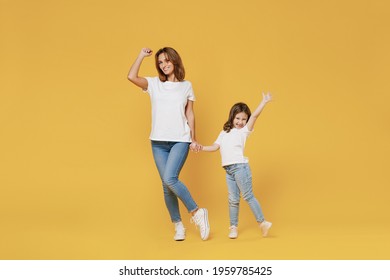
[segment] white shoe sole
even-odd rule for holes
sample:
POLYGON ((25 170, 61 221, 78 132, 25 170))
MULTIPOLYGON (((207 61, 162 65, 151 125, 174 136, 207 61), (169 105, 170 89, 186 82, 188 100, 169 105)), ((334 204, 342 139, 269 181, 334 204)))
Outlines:
POLYGON ((203 209, 204 211, 204 219, 206 227, 205 228, 205 232, 204 236, 201 236, 202 241, 203 240, 207 240, 209 236, 210 230, 210 228, 208 218, 208 213, 207 209, 203 209))
POLYGON ((185 236, 174 236, 174 240, 177 241, 184 241, 185 240, 185 236))

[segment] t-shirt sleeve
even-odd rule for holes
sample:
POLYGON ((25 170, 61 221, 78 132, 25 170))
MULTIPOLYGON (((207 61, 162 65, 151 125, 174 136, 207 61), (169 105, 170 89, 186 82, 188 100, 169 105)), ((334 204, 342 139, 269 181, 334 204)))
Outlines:
POLYGON ((222 137, 223 137, 224 131, 221 131, 214 143, 219 145, 220 146, 221 145, 222 137))
POLYGON ((155 78, 157 77, 145 77, 145 79, 146 79, 148 83, 148 87, 145 89, 143 89, 143 92, 146 93, 151 94, 153 91, 154 85, 156 82, 155 78))
POLYGON ((254 130, 253 128, 252 131, 248 131, 250 130, 248 128, 246 124, 241 130, 241 131, 246 137, 250 137, 249 136, 254 130))
POLYGON ((189 85, 187 91, 187 97, 188 95, 187 99, 193 101, 195 101, 196 100, 193 89, 192 84, 191 82, 188 82, 189 85))

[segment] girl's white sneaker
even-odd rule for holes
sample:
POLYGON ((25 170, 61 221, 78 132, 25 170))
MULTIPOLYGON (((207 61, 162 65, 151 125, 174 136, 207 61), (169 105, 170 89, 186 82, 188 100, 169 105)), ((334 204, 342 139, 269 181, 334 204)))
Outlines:
POLYGON ((264 220, 260 225, 260 228, 262 232, 262 236, 265 237, 268 235, 268 232, 272 225, 272 223, 264 220))
POLYGON ((230 230, 229 233, 229 238, 234 239, 236 239, 238 236, 238 229, 237 227, 233 225, 234 226, 230 226, 229 229, 230 230))

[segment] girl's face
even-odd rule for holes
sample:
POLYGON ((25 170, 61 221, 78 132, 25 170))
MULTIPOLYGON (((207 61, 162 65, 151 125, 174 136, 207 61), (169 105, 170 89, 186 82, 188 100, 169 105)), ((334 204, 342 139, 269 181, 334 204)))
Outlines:
POLYGON ((171 76, 172 75, 174 70, 174 66, 171 61, 170 61, 165 53, 161 53, 158 57, 158 64, 160 68, 167 77, 171 76))
POLYGON ((233 120, 233 124, 234 128, 239 129, 243 128, 246 124, 248 120, 248 116, 245 112, 241 112, 236 114, 233 120))

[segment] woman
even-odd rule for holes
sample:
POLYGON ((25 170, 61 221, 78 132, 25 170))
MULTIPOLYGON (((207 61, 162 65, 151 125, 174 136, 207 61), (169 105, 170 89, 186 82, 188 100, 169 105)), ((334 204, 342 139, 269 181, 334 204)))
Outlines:
POLYGON ((195 99, 191 83, 185 80, 185 71, 180 55, 172 48, 166 47, 159 50, 155 55, 155 62, 159 77, 140 77, 138 73, 144 58, 152 55, 153 51, 148 48, 143 48, 130 69, 128 79, 149 94, 152 106, 152 127, 150 137, 153 155, 163 186, 165 203, 175 227, 174 240, 180 241, 185 239, 185 229, 181 219, 178 202, 178 197, 192 215, 191 221, 199 227, 202 240, 207 240, 210 229, 207 209, 198 207, 187 188, 178 178, 187 157, 189 150, 199 151, 200 145, 196 142, 193 103, 195 99))

